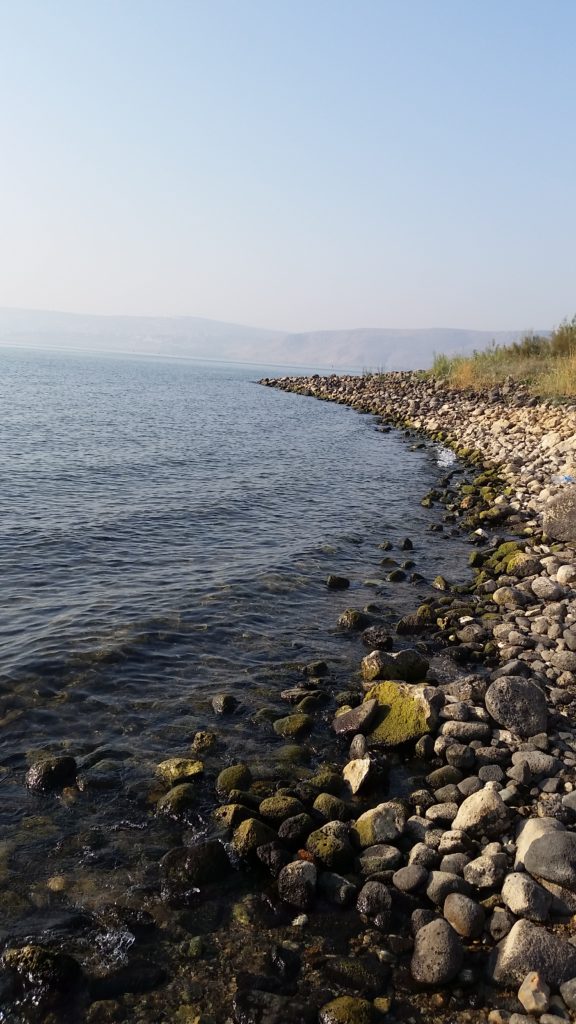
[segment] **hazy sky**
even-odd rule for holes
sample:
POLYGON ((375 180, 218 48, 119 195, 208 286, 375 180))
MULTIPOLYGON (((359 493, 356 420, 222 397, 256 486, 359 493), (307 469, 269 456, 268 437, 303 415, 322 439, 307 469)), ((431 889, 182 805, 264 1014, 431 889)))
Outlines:
POLYGON ((547 327, 576 312, 576 0, 138 0, 0 0, 0 305, 101 313, 188 314, 293 330, 362 326, 503 328, 547 327))

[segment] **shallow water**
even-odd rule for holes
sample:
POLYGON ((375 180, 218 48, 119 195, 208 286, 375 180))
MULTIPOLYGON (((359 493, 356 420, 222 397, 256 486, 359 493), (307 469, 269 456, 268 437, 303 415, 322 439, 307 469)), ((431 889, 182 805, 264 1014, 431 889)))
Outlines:
MULTIPOLYGON (((198 729, 217 729, 220 740, 212 771, 242 757, 262 780, 276 773, 284 744, 273 732, 269 719, 288 712, 279 692, 302 678, 301 665, 318 658, 328 661, 333 689, 345 689, 362 653, 358 640, 335 630, 336 619, 343 608, 376 602, 390 624, 432 593, 428 583, 386 583, 385 554, 400 563, 409 557, 428 582, 439 572, 455 582, 466 578, 466 544, 430 530, 441 512, 420 507, 422 495, 438 481, 445 452, 434 444, 413 452, 401 434, 378 432, 373 419, 345 408, 259 386, 254 380, 270 369, 144 358, 92 356, 0 349, 1 578, 3 599, 0 690, 0 894, 4 900, 4 937, 31 932, 57 908, 95 908, 116 898, 149 893, 159 855, 175 843, 172 826, 153 817, 154 767, 164 757, 190 755, 190 741, 198 729), (75 755, 88 782, 84 791, 40 797, 25 790, 24 775, 31 757, 44 750, 75 755), (241 704, 234 716, 215 718, 209 699, 223 690, 235 694, 241 704), (349 576, 353 584, 347 592, 328 591, 324 582, 329 572, 349 576), (399 542, 409 534, 415 550, 399 551, 399 542), (394 545, 388 554, 377 547, 386 538, 394 545)), ((325 756, 328 729, 318 724, 301 755, 310 765, 325 756)), ((203 801, 191 826, 204 831, 213 791, 209 757, 203 801)))

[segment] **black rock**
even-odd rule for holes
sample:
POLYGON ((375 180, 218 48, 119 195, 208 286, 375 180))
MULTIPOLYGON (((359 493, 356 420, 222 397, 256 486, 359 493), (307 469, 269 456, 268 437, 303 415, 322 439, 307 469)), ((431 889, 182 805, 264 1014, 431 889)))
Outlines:
POLYGON ((26 785, 31 789, 39 791, 46 791, 74 784, 77 773, 77 765, 75 759, 70 756, 56 756, 41 758, 30 767, 26 776, 26 785))

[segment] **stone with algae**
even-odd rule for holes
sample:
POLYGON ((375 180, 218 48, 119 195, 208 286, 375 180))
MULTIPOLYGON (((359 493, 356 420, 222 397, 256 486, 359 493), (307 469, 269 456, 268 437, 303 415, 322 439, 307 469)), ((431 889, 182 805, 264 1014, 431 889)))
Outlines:
POLYGON ((434 687, 408 685, 387 679, 374 685, 367 693, 366 700, 375 699, 379 705, 367 739, 369 746, 384 747, 393 747, 419 738, 434 729, 438 721, 438 713, 443 701, 442 695, 434 687))

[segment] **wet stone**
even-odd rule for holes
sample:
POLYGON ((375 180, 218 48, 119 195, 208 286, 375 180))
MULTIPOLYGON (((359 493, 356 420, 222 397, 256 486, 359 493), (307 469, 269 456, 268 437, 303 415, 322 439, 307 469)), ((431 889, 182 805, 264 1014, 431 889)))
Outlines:
POLYGON ((340 996, 321 1007, 318 1019, 320 1024, 373 1024, 374 1018, 372 1004, 363 999, 350 996, 340 996))
POLYGON ((238 700, 234 695, 227 693, 223 693, 214 696, 211 701, 212 707, 215 713, 221 715, 232 713, 238 706, 238 700))
POLYGON ((348 578, 336 575, 328 575, 326 582, 328 589, 339 590, 349 589, 350 581, 348 578))
POLYGON ((55 756, 53 757, 44 757, 38 760, 31 765, 26 775, 26 784, 29 789, 40 791, 46 791, 61 788, 75 783, 77 771, 77 765, 75 759, 70 756, 55 756))
POLYGON ((276 733, 284 738, 291 739, 296 739, 310 732, 313 726, 314 722, 313 718, 308 714, 304 713, 294 713, 294 714, 278 719, 273 722, 273 728, 276 733))
POLYGON ((163 897, 169 899, 180 898, 184 899, 199 887, 221 881, 230 872, 230 864, 224 846, 216 840, 209 840, 189 847, 177 847, 169 851, 160 862, 160 876, 163 897))
POLYGON ((219 796, 223 797, 228 796, 234 790, 242 790, 250 785, 252 780, 252 776, 249 768, 244 764, 235 764, 229 766, 221 771, 218 776, 216 782, 216 790, 219 796))
POLYGON ((365 883, 358 895, 356 905, 359 912, 365 916, 370 917, 374 917, 379 916, 388 919, 391 913, 392 903, 390 892, 387 887, 379 881, 373 880, 365 883))
POLYGON ((278 879, 278 891, 281 899, 297 909, 306 910, 312 906, 315 896, 317 876, 317 869, 312 863, 299 860, 286 865, 280 872, 278 879))
POLYGON ((232 846, 237 855, 243 857, 247 857, 256 852, 259 846, 277 841, 277 834, 270 827, 254 818, 250 818, 240 824, 235 830, 232 839, 232 846))
POLYGON ((306 843, 306 849, 325 866, 336 871, 347 871, 353 859, 353 851, 349 841, 347 828, 340 822, 330 822, 310 834, 306 843))
POLYGON ((280 825, 278 829, 278 838, 284 842, 293 849, 297 849, 305 844, 307 838, 314 829, 315 826, 312 817, 306 813, 302 813, 284 820, 280 825))
POLYGON ((196 806, 198 798, 198 793, 196 787, 189 783, 182 783, 172 788, 158 800, 156 807, 158 813, 165 816, 177 819, 185 818, 190 811, 196 806))
POLYGON ((357 887, 347 879, 337 873, 324 871, 319 874, 317 886, 318 892, 321 897, 328 902, 336 906, 346 906, 350 905, 357 893, 357 887))
POLYGON ((280 824, 282 821, 300 814, 304 812, 304 807, 298 799, 292 797, 276 795, 265 799, 259 804, 259 813, 266 821, 270 821, 274 824, 280 824))

